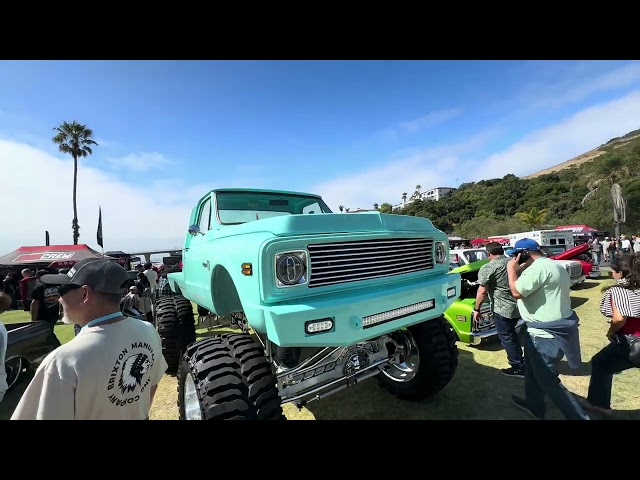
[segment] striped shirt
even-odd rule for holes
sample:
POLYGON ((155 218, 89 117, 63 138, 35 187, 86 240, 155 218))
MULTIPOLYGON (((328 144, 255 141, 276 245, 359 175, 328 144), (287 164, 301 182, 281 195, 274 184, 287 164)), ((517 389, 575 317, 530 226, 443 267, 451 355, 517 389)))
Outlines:
POLYGON ((605 316, 609 318, 613 316, 612 302, 614 302, 621 315, 626 318, 626 324, 620 329, 620 333, 635 335, 640 334, 640 290, 632 290, 618 284, 607 290, 600 301, 600 312, 605 316))

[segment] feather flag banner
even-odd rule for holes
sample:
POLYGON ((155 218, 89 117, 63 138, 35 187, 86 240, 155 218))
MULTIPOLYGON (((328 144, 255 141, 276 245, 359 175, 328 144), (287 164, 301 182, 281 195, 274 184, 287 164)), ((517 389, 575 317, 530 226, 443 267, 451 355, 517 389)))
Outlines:
POLYGON ((97 231, 97 243, 100 247, 104 248, 103 242, 102 223, 101 207, 99 207, 99 215, 97 231))

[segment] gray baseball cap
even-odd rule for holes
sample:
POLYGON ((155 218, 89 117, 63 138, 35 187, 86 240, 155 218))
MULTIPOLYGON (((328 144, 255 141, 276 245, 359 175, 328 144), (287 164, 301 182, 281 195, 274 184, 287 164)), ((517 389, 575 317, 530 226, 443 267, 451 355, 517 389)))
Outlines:
POLYGON ((121 294, 125 283, 128 281, 128 275, 125 269, 117 263, 108 259, 86 259, 78 262, 65 274, 59 274, 45 275, 41 277, 41 281, 46 284, 57 285, 62 285, 73 284, 81 286, 86 285, 96 291, 111 294, 121 294))

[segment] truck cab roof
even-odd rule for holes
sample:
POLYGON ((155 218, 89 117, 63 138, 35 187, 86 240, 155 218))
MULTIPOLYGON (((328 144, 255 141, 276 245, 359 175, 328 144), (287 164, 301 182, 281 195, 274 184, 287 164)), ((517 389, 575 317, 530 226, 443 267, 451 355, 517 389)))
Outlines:
POLYGON ((212 193, 225 192, 240 192, 261 193, 274 194, 293 195, 313 197, 318 198, 322 198, 320 195, 311 193, 281 190, 265 189, 243 188, 220 188, 218 189, 214 189, 207 193, 203 198, 207 196, 212 193))

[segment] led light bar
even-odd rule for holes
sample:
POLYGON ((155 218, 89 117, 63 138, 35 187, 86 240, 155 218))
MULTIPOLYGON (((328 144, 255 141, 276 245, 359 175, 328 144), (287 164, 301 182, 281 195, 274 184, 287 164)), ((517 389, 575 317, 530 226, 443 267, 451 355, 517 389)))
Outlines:
POLYGON ((435 308, 435 299, 431 299, 426 301, 420 302, 415 304, 384 312, 363 317, 362 322, 363 328, 368 328, 390 321, 435 308))

